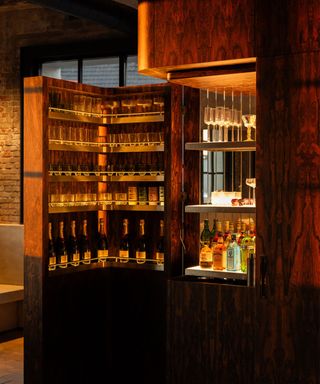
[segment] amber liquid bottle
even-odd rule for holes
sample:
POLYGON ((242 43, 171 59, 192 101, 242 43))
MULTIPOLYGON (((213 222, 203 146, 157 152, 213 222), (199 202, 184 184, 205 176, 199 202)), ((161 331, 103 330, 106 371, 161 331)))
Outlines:
POLYGON ((48 245, 48 267, 49 271, 55 270, 56 268, 56 255, 54 247, 54 244, 52 236, 52 224, 53 223, 49 222, 48 245))
POLYGON ((128 228, 129 224, 128 219, 123 219, 122 226, 122 235, 120 240, 119 253, 119 259, 120 263, 126 263, 129 261, 130 253, 130 240, 128 228))

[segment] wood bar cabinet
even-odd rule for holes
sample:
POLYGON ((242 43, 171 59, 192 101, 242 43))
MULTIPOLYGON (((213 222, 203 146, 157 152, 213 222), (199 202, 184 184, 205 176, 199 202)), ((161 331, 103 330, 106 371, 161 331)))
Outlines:
POLYGON ((43 77, 31 77, 24 80, 24 165, 25 256, 25 384, 35 384, 119 382, 136 381, 143 383, 163 383, 165 378, 166 292, 166 278, 181 269, 180 239, 181 221, 181 87, 167 84, 107 89, 43 77), (67 259, 49 254, 49 222, 52 227, 52 237, 58 239, 62 221, 67 251, 71 225, 75 221, 80 255, 72 248, 72 258, 67 259), (147 253, 140 251, 138 260, 134 252, 142 219, 147 239, 147 253), (97 242, 100 219, 104 222, 108 239, 108 252, 101 251, 97 242), (129 221, 129 234, 130 246, 128 252, 119 253, 124 219, 129 221), (164 220, 165 257, 156 246, 160 239, 160 220, 164 220), (89 246, 82 254, 80 240, 86 221, 89 246))
MULTIPOLYGON (((175 2, 158 0, 139 2, 139 68, 141 72, 196 88, 205 88, 215 82, 216 78, 255 62, 256 82, 256 220, 257 226, 256 287, 248 287, 197 280, 188 276, 168 281, 168 383, 250 383, 319 383, 320 373, 319 355, 320 351, 320 303, 319 280, 320 257, 319 246, 319 126, 319 4, 313 1, 268 1, 236 2, 207 1, 175 2)), ((186 232, 186 254, 190 255, 198 247, 190 244, 189 225, 199 234, 199 222, 190 225, 186 214, 184 225, 186 232)), ((198 199, 187 184, 191 181, 186 178, 185 199, 198 199)), ((219 85, 229 87, 229 80, 225 78, 219 85)), ((188 174, 187 157, 187 152, 184 172, 188 174)))

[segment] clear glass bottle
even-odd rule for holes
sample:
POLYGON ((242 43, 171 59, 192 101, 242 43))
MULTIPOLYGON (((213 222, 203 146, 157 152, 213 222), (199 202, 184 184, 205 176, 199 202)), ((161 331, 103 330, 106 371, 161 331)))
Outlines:
POLYGON ((232 234, 231 242, 229 244, 227 250, 227 264, 226 269, 230 271, 239 271, 241 266, 240 253, 240 247, 237 242, 236 239, 236 235, 232 234))
POLYGON ((250 236, 250 231, 248 231, 242 239, 241 242, 241 271, 243 272, 247 272, 247 260, 251 254, 255 255, 254 254, 255 247, 255 243, 254 239, 250 236))

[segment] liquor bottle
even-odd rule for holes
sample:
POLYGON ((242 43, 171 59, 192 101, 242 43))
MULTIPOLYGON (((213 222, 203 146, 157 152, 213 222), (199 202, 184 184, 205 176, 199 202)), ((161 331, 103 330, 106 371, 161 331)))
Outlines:
POLYGON ((243 221, 241 224, 241 233, 238 239, 238 244, 241 246, 242 239, 246 236, 246 228, 247 226, 245 222, 243 221))
POLYGON ((211 243, 211 236, 212 238, 211 232, 209 228, 209 223, 208 219, 204 219, 204 227, 201 233, 200 238, 200 248, 199 263, 200 267, 204 268, 208 268, 212 267, 212 251, 210 241, 211 243))
POLYGON ((128 228, 129 224, 128 219, 123 219, 122 226, 122 235, 120 240, 119 253, 119 259, 120 263, 125 263, 129 261, 130 255, 130 240, 128 228))
POLYGON ((219 233, 223 232, 222 231, 222 222, 218 220, 216 222, 216 229, 215 234, 213 239, 213 243, 215 243, 215 245, 218 241, 219 233))
POLYGON ((48 268, 50 271, 56 269, 56 255, 55 251, 54 246, 52 235, 52 224, 53 223, 49 222, 48 245, 48 268))
POLYGON ((216 235, 217 227, 217 221, 216 217, 213 221, 213 226, 211 232, 211 241, 213 242, 214 239, 216 235))
POLYGON ((135 250, 136 261, 139 265, 145 263, 147 256, 147 240, 145 234, 145 222, 142 218, 139 223, 139 235, 137 241, 136 252, 135 250))
POLYGON ((99 224, 99 229, 97 247, 97 252, 98 262, 103 262, 107 261, 109 255, 108 254, 108 241, 107 237, 105 233, 104 224, 104 220, 100 217, 99 224))
POLYGON ((223 233, 220 231, 218 234, 217 244, 214 246, 213 251, 213 269, 216 270, 221 270, 225 269, 226 265, 226 248, 223 239, 223 233))
POLYGON ((248 231, 241 241, 241 271, 243 272, 247 272, 247 259, 249 258, 250 254, 254 254, 255 246, 255 242, 253 238, 250 235, 249 231, 248 231))
POLYGON ((236 239, 236 235, 232 233, 232 238, 227 249, 227 267, 226 269, 230 271, 236 271, 240 270, 241 263, 240 256, 240 247, 237 242, 236 239))
POLYGON ((239 218, 236 222, 236 239, 239 245, 239 239, 241 235, 241 219, 239 218))
POLYGON ((224 241, 228 238, 230 237, 231 240, 231 235, 229 227, 229 223, 230 223, 229 221, 225 221, 224 230, 225 228, 224 232, 224 236, 223 234, 224 241))
POLYGON ((156 260, 158 265, 160 265, 164 263, 164 220, 160 220, 160 228, 159 239, 156 248, 156 260))
POLYGON ((68 255, 70 263, 74 266, 78 266, 80 263, 80 256, 77 238, 76 235, 76 224, 75 220, 71 220, 71 231, 70 235, 68 239, 68 255))
POLYGON ((83 220, 82 227, 82 232, 80 238, 80 257, 83 264, 90 264, 91 262, 91 251, 89 246, 89 242, 87 232, 87 220, 83 220))
POLYGON ((60 220, 59 225, 59 234, 56 243, 56 248, 57 264, 58 264, 60 268, 66 268, 68 264, 68 258, 64 237, 64 222, 60 220))

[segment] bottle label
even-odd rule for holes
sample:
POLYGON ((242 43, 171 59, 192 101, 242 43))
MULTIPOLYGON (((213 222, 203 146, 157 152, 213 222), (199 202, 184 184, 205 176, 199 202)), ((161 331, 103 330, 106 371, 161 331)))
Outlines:
POLYGON ((128 197, 129 205, 135 205, 137 204, 138 196, 137 187, 135 186, 129 186, 128 189, 128 197))
POLYGON ((85 253, 84 251, 84 256, 82 257, 86 260, 90 260, 91 258, 91 251, 86 251, 85 253))
POLYGON ((212 261, 212 250, 207 246, 203 246, 203 247, 200 252, 200 265, 203 262, 207 262, 211 263, 212 261))
POLYGON ((136 251, 136 255, 137 263, 140 264, 145 263, 146 257, 146 252, 144 251, 136 251))
POLYGON ((231 270, 232 271, 236 270, 235 261, 235 250, 234 248, 230 248, 228 249, 227 250, 227 270, 231 270))
POLYGON ((49 257, 49 265, 55 265, 56 263, 56 256, 53 256, 49 257))
POLYGON ((68 260, 67 255, 62 255, 60 259, 61 264, 67 263, 68 260))
POLYGON ((156 252, 156 259, 158 264, 163 264, 164 262, 164 253, 162 252, 156 252))
POLYGON ((98 259, 103 260, 105 261, 108 257, 108 250, 98 250, 98 259))
POLYGON ((129 258, 129 251, 127 250, 119 250, 119 258, 129 258))
POLYGON ((71 256, 72 261, 79 261, 80 260, 80 256, 79 252, 75 252, 77 253, 73 253, 71 256))
POLYGON ((158 188, 156 187, 148 187, 148 193, 149 201, 149 205, 157 205, 158 203, 158 188))

